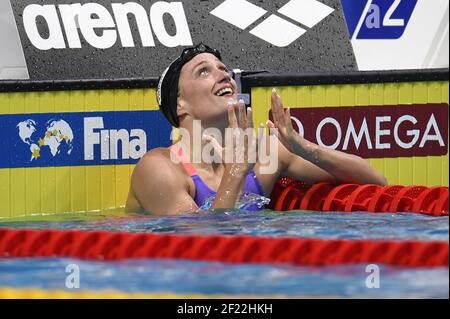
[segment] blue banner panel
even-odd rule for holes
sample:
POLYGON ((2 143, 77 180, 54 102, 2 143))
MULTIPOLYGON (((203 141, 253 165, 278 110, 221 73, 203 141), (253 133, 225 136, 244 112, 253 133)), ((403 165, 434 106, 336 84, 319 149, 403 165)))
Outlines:
POLYGON ((172 129, 159 111, 124 111, 122 112, 94 112, 72 113, 24 114, 0 115, 0 147, 2 151, 0 155, 0 168, 38 167, 135 164, 148 150, 158 147, 171 145, 170 136, 172 129))

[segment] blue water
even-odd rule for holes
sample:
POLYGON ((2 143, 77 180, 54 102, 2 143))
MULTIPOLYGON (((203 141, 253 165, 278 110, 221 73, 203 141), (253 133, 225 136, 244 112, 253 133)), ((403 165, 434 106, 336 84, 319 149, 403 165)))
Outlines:
POLYGON ((80 266, 80 290, 99 291, 114 289, 132 293, 140 292, 155 293, 168 292, 182 294, 198 293, 202 294, 249 295, 291 297, 315 297, 420 298, 449 298, 448 268, 424 269, 409 269, 387 266, 380 266, 380 288, 367 289, 366 282, 367 276, 366 265, 351 265, 327 267, 304 267, 284 265, 232 265, 215 262, 195 262, 183 260, 129 260, 117 262, 94 262, 71 259, 0 259, 0 286, 8 286, 18 288, 31 287, 45 289, 70 290, 65 287, 67 273, 65 272, 67 265, 74 264, 80 266))
MULTIPOLYGON (((49 289, 65 289, 66 269, 67 264, 78 264, 81 270, 81 290, 96 290, 115 289, 127 292, 165 292, 185 294, 195 293, 237 295, 273 295, 289 297, 345 297, 392 298, 449 298, 449 268, 409 268, 380 265, 380 289, 370 289, 364 284, 368 275, 365 271, 366 265, 348 265, 320 267, 305 267, 290 265, 270 265, 230 264, 181 260, 127 260, 115 262, 100 262, 71 259, 0 259, 0 285, 19 288, 30 287, 49 289)), ((434 217, 411 213, 393 214, 338 213, 306 212, 302 211, 280 212, 265 211, 259 212, 236 211, 201 212, 180 216, 166 216, 111 214, 104 212, 91 213, 87 218, 85 214, 65 214, 54 216, 36 216, 13 220, 9 219, 0 220, 0 227, 47 229, 66 229, 122 231, 140 233, 214 234, 264 236, 278 237, 283 236, 305 238, 348 239, 449 241, 449 217, 434 217)))
POLYGON ((90 220, 86 220, 86 216, 73 214, 59 217, 67 220, 50 222, 37 220, 33 221, 0 221, 0 227, 44 229, 51 228, 65 230, 69 229, 123 231, 127 232, 200 234, 204 235, 211 234, 265 236, 279 237, 283 236, 307 238, 321 238, 397 240, 420 240, 427 241, 432 240, 449 241, 449 218, 407 213, 393 214, 340 213, 307 212, 301 211, 279 212, 268 211, 256 212, 230 211, 220 212, 200 212, 193 214, 181 216, 150 216, 138 215, 108 218, 105 214, 93 214, 90 220))

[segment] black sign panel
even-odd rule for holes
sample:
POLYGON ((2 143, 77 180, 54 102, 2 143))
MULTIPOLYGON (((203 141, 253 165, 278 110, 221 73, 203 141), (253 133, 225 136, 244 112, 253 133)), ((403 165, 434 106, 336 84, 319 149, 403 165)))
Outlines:
POLYGON ((202 42, 220 50, 228 68, 239 68, 247 71, 264 70, 276 73, 334 72, 358 70, 339 0, 278 0, 274 1, 242 0, 218 0, 166 1, 132 0, 125 2, 114 0, 11 0, 31 80, 48 80, 158 77, 165 68, 181 51, 183 47, 202 42))

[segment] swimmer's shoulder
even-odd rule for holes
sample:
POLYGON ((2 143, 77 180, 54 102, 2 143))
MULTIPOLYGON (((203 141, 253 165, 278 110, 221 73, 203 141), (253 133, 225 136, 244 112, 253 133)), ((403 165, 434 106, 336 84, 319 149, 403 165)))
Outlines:
POLYGON ((135 167, 135 171, 138 173, 144 173, 151 172, 156 176, 160 175, 165 176, 174 174, 178 175, 178 169, 177 169, 179 165, 171 160, 170 151, 168 148, 161 147, 155 148, 149 151, 143 156, 135 167))
POLYGON ((170 150, 166 148, 155 148, 145 154, 136 165, 133 171, 131 179, 131 184, 126 206, 126 211, 145 211, 146 208, 149 211, 158 211, 157 205, 149 204, 150 203, 161 202, 160 198, 168 195, 190 193, 189 181, 188 181, 181 165, 172 161, 170 154, 170 150))
POLYGON ((146 152, 139 162, 138 164, 142 162, 146 164, 153 163, 151 162, 165 161, 170 160, 170 151, 168 148, 162 147, 158 147, 146 152))
POLYGON ((137 180, 143 179, 147 180, 151 179, 153 183, 167 183, 171 184, 175 183, 183 185, 189 190, 190 187, 188 177, 182 165, 173 161, 171 157, 171 152, 168 148, 160 147, 159 148, 155 148, 146 153, 140 160, 133 171, 132 180, 132 185, 139 181, 137 180))

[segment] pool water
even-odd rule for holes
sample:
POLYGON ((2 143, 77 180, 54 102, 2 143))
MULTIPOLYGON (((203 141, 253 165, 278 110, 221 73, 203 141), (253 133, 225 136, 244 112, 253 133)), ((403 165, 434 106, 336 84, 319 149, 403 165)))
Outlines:
POLYGON ((113 262, 95 262, 73 259, 9 259, 0 261, 0 285, 17 288, 30 287, 53 290, 66 290, 65 282, 68 275, 65 271, 68 265, 75 264, 80 268, 80 289, 92 291, 118 290, 130 293, 156 293, 167 292, 181 294, 235 295, 290 297, 398 298, 449 298, 448 275, 448 268, 424 269, 407 269, 389 266, 380 266, 380 289, 369 289, 366 285, 367 276, 366 265, 356 265, 313 267, 304 267, 285 265, 252 265, 244 264, 232 265, 216 262, 196 262, 185 260, 129 260, 113 262))
MULTIPOLYGON (((99 213, 93 213, 88 216, 84 214, 65 214, 52 216, 53 221, 44 221, 40 216, 24 219, 10 219, 0 220, 0 227, 40 229, 79 230, 95 230, 122 231, 136 233, 167 233, 208 235, 212 234, 235 235, 312 238, 334 239, 332 238, 347 239, 400 240, 427 240, 449 241, 449 217, 434 217, 425 215, 408 213, 398 213, 394 214, 384 213, 371 214, 367 213, 330 213, 306 211, 275 212, 269 210, 257 212, 250 212, 235 210, 229 211, 203 211, 181 216, 129 215, 115 211, 112 218, 107 212, 99 213)), ((45 220, 49 219, 46 215, 45 220)))
MULTIPOLYGON (((34 259, 0 259, 0 286, 20 288, 30 287, 46 289, 65 289, 66 265, 77 264, 80 269, 80 289, 93 291, 112 289, 128 292, 166 292, 184 294, 211 294, 303 297, 412 298, 449 298, 449 267, 427 268, 409 268, 394 266, 380 265, 380 288, 371 289, 366 286, 366 280, 370 273, 366 271, 366 264, 311 267, 290 265, 254 264, 228 264, 217 262, 206 262, 163 259, 103 262, 61 258, 38 258, 34 259)), ((388 214, 348 213, 331 213, 300 211, 280 212, 267 211, 249 212, 235 210, 223 211, 202 211, 181 216, 128 215, 120 211, 85 214, 65 214, 0 220, 0 227, 67 230, 71 229, 121 231, 137 233, 166 233, 207 235, 212 234, 333 239, 345 239, 449 241, 449 217, 434 217, 410 213, 388 214)))

